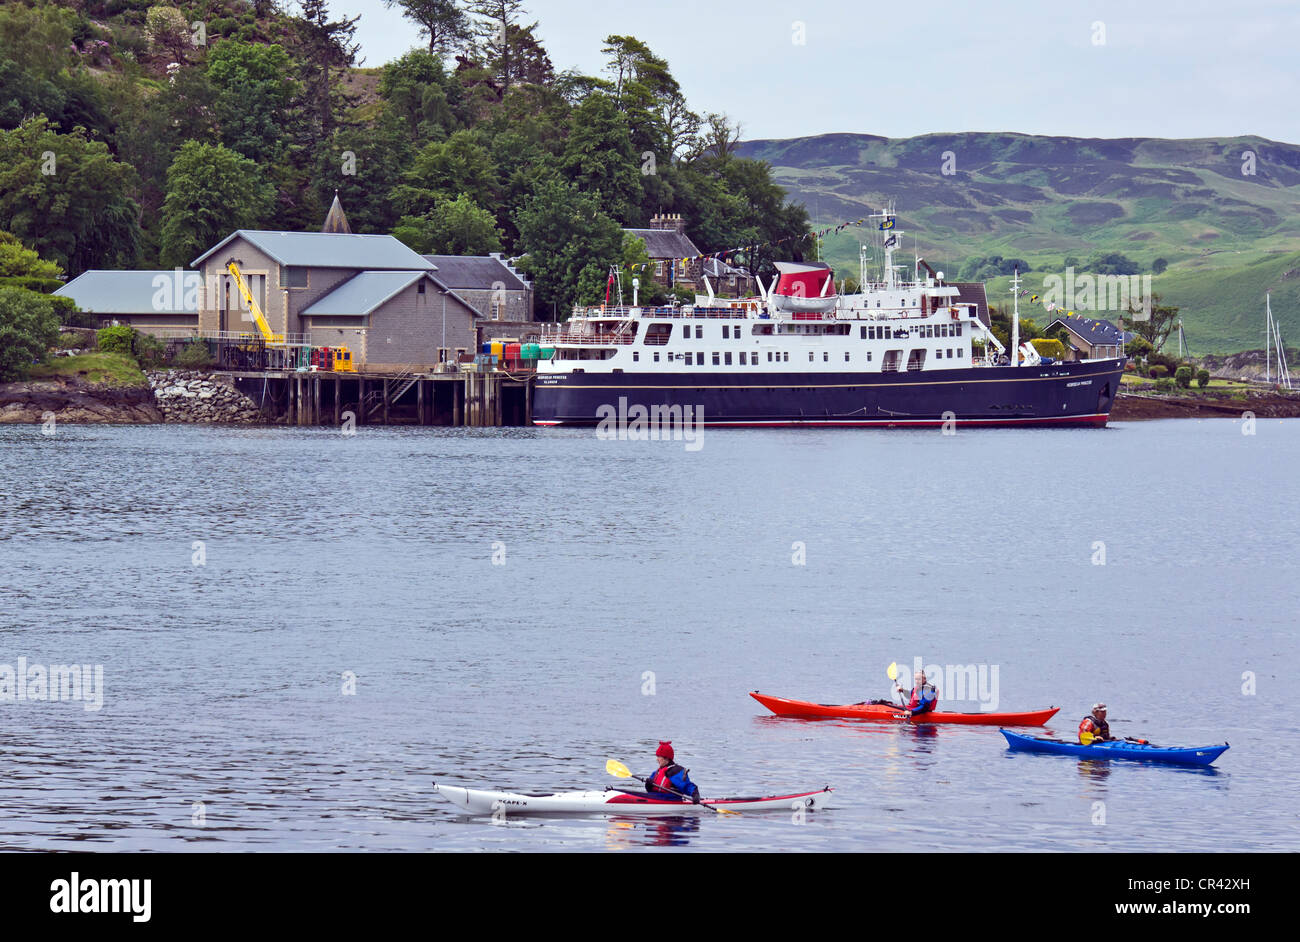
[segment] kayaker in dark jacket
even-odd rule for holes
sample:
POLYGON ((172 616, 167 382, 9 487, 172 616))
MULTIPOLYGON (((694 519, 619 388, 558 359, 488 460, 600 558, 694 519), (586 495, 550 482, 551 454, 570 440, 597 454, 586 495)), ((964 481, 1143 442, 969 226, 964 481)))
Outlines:
POLYGON ((1104 703, 1097 703, 1093 705, 1091 713, 1080 722, 1078 730, 1079 743, 1086 745, 1100 741, 1109 741, 1113 739, 1106 718, 1108 709, 1104 703))
POLYGON ((675 763, 674 751, 670 741, 660 741, 656 754, 658 769, 644 782, 647 792, 658 792, 679 793, 697 804, 700 800, 699 789, 689 778, 688 770, 675 763))
MULTIPOLYGON (((914 687, 904 708, 908 711, 908 715, 912 716, 933 711, 937 705, 937 691, 934 686, 926 682, 926 676, 923 670, 918 670, 914 676, 914 687)), ((895 681, 895 686, 898 694, 903 695, 903 689, 895 681)))

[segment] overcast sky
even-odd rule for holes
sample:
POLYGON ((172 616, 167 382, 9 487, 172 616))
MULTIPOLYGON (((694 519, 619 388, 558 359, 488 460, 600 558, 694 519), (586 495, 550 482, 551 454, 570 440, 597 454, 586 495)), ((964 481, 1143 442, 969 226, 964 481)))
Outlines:
MULTIPOLYGON (((557 69, 602 70, 601 43, 608 34, 634 34, 667 60, 696 112, 723 111, 742 123, 746 138, 780 138, 855 131, 899 138, 928 132, 1005 131, 1090 137, 1214 137, 1249 134, 1300 144, 1300 2, 1293 0, 928 0, 918 3, 865 0, 760 0, 720 3, 692 0, 524 0, 557 69)), ((419 43, 416 27, 380 0, 338 0, 332 13, 362 14, 357 34, 367 66, 382 65, 419 43)))

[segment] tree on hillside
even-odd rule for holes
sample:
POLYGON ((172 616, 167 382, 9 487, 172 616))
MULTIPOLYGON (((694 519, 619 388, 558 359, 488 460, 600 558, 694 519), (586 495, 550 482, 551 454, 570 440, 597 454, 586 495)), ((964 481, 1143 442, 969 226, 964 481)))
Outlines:
POLYGON ((399 119, 413 142, 425 143, 442 140, 464 123, 457 109, 461 106, 462 88, 445 70, 441 58, 420 50, 410 52, 385 66, 379 84, 378 91, 386 106, 386 111, 399 119))
POLYGON ((130 267, 135 263, 140 241, 139 208, 132 195, 138 183, 132 167, 116 160, 103 142, 90 140, 83 128, 64 135, 56 132, 45 117, 34 117, 11 131, 0 130, 0 228, 10 232, 45 258, 56 260, 73 277, 90 268, 130 267))
POLYGON ((112 138, 113 129, 103 88, 81 65, 73 39, 78 28, 77 16, 73 11, 49 5, 30 7, 11 2, 0 8, 0 101, 0 128, 13 129, 33 115, 45 115, 56 129, 68 134, 77 126, 85 127, 92 137, 112 138))
MULTIPOLYGON (((480 41, 480 48, 488 68, 495 76, 503 95, 508 93, 516 75, 513 41, 517 41, 518 32, 512 32, 512 27, 518 27, 524 15, 522 0, 470 0, 470 11, 477 19, 475 33, 480 41)), ((530 33, 537 23, 526 28, 530 33)))
POLYGON ((639 156, 632 143, 626 120, 608 96, 597 93, 573 111, 569 134, 561 159, 562 171, 580 190, 598 195, 603 209, 609 215, 626 224, 631 223, 640 203, 641 187, 639 156))
POLYGON ((334 131, 337 121, 335 113, 338 94, 335 77, 354 64, 359 47, 354 38, 360 15, 331 21, 327 0, 300 0, 302 18, 294 21, 302 59, 301 66, 304 78, 305 107, 310 117, 311 130, 307 142, 309 147, 329 138, 334 131))
POLYGON ((59 332, 59 322, 52 299, 35 292, 18 287, 0 286, 0 382, 9 382, 23 377, 31 364, 42 359, 48 349, 56 342, 59 332))
POLYGON ((208 54, 206 75, 217 94, 212 106, 222 144, 258 162, 275 159, 288 145, 287 125, 291 120, 290 107, 298 88, 291 76, 290 58, 282 46, 250 43, 233 40, 221 40, 214 44, 208 54))
POLYGON ((1091 257, 1087 265, 1089 271, 1096 274, 1115 275, 1129 275, 1140 274, 1141 268, 1137 263, 1120 253, 1115 252, 1109 253, 1100 253, 1091 257))
POLYGON ((525 256, 521 264, 534 280, 539 316, 565 318, 579 295, 580 286, 587 291, 595 282, 604 285, 609 267, 621 261, 623 243, 621 226, 604 213, 595 197, 578 191, 563 180, 552 178, 541 182, 535 194, 518 215, 520 238, 517 250, 525 256))
POLYGON ((689 109, 677 81, 672 75, 665 60, 655 55, 644 43, 632 36, 607 36, 602 52, 609 58, 606 70, 613 78, 615 105, 626 115, 637 153, 652 152, 660 163, 669 164, 693 140, 701 125, 701 119, 689 109))
POLYGON ((421 36, 427 35, 429 39, 428 53, 444 53, 468 43, 473 38, 473 25, 460 0, 383 0, 388 8, 399 7, 405 17, 419 24, 421 36))
POLYGON ((1126 313, 1121 319, 1124 329, 1131 331, 1148 342, 1153 350, 1159 354, 1178 321, 1179 307, 1162 305, 1160 296, 1153 293, 1149 302, 1149 317, 1148 311, 1131 302, 1126 313))
POLYGON ((481 208, 495 209, 498 196, 498 179, 497 170, 476 131, 462 130, 454 133, 445 141, 430 143, 418 153, 392 194, 393 205, 401 212, 410 215, 418 215, 430 210, 440 199, 453 199, 459 195, 467 195, 481 208))
POLYGON ((512 50, 512 71, 517 84, 547 85, 553 82, 555 77, 554 67, 549 55, 536 34, 537 22, 527 26, 510 25, 508 32, 510 49, 512 50))
POLYGON ((702 128, 695 144, 695 152, 692 156, 710 156, 723 163, 732 158, 741 138, 741 125, 724 114, 710 113, 705 116, 702 128))
POLYGON ((146 15, 146 32, 151 46, 157 53, 167 55, 174 61, 183 63, 187 52, 192 46, 189 24, 184 14, 174 6, 149 6, 146 15))
POLYGON ((204 250, 235 230, 260 228, 270 217, 274 203, 274 189, 264 178, 261 168, 254 162, 219 144, 203 144, 189 140, 181 148, 167 173, 167 193, 163 208, 161 259, 164 267, 186 266, 204 250))
POLYGON ((502 251, 501 234, 491 213, 479 207, 465 193, 454 199, 441 198, 429 212, 418 216, 403 216, 393 231, 393 235, 417 252, 424 254, 481 255, 502 251))

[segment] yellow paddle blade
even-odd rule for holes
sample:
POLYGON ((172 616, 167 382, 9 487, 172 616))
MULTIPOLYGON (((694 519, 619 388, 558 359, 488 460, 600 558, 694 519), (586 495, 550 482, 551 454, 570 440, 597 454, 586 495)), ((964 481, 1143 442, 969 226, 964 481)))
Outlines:
POLYGON ((891 663, 887 670, 887 677, 892 681, 896 681, 898 676, 898 667, 896 663, 891 663))
POLYGON ((612 776, 620 778, 631 778, 632 774, 628 767, 622 763, 613 759, 608 759, 606 765, 606 772, 612 776))
POLYGON ((723 815, 742 816, 740 812, 723 808, 720 808, 716 806, 710 805, 713 810, 723 815))

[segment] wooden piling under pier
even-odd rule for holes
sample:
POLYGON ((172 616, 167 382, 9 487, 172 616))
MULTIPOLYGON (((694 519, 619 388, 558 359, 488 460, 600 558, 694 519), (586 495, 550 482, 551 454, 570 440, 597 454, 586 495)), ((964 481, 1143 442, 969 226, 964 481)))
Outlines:
POLYGON ((220 374, 231 378, 237 387, 265 410, 278 423, 303 427, 339 426, 350 418, 357 426, 375 424, 392 425, 488 427, 531 425, 533 379, 516 379, 501 373, 460 372, 423 374, 396 378, 391 374, 361 373, 291 373, 280 371, 233 371, 220 374))

